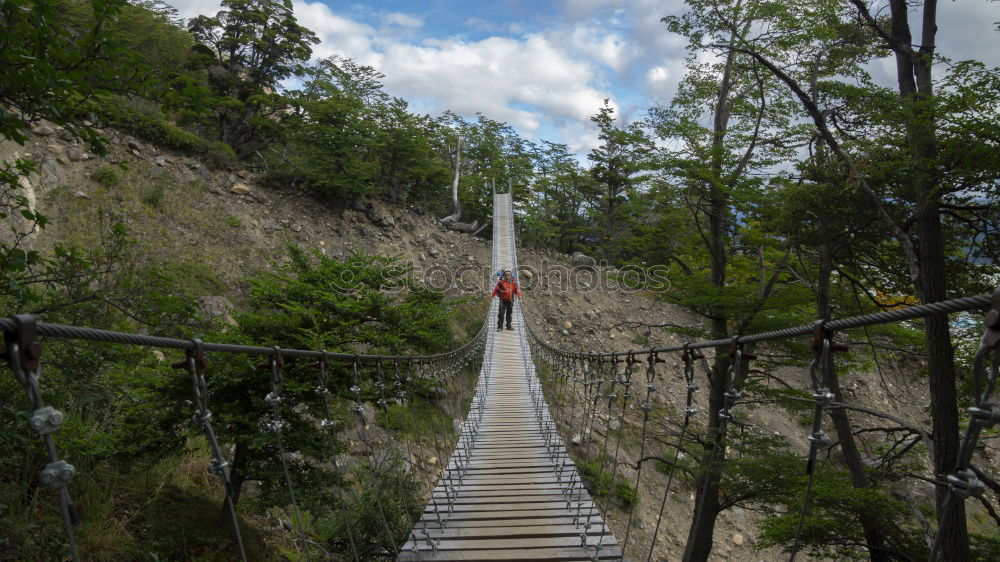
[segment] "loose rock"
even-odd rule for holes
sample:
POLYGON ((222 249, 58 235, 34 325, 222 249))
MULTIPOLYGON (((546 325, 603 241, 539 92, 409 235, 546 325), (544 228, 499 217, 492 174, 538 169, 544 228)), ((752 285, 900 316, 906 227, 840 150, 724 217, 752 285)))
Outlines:
POLYGON ((250 187, 244 183, 236 183, 228 190, 232 193, 238 195, 249 195, 252 191, 250 187))

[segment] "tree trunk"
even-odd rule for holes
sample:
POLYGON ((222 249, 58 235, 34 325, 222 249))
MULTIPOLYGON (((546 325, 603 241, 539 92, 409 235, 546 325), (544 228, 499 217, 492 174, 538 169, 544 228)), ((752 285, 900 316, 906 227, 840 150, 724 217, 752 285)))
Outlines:
POLYGON ((458 189, 460 176, 461 154, 462 139, 460 135, 457 140, 456 153, 454 162, 455 166, 451 192, 452 192, 453 213, 450 215, 441 219, 440 222, 445 223, 449 223, 457 221, 461 218, 461 211, 458 193, 458 189))
MULTIPOLYGON (((707 442, 704 466, 705 470, 699 485, 694 518, 692 520, 683 558, 684 562, 699 562, 708 560, 713 546, 714 526, 720 509, 719 490, 725 453, 724 436, 719 433, 719 412, 724 404, 724 394, 727 388, 730 363, 729 348, 716 348, 711 375, 708 414, 707 442)), ((726 284, 727 250, 725 227, 729 201, 723 189, 722 166, 723 143, 728 126, 729 112, 729 96, 731 89, 731 75, 735 52, 729 52, 717 96, 713 122, 712 170, 714 175, 709 185, 709 221, 710 278, 712 286, 718 290, 717 296, 721 297, 726 284)), ((729 312, 722 306, 711 306, 710 311, 712 339, 723 339, 728 337, 729 312)))
POLYGON ((240 498, 243 484, 247 479, 247 474, 250 460, 249 455, 249 442, 245 440, 237 441, 235 448, 233 464, 230 474, 233 490, 233 505, 237 505, 240 498))
MULTIPOLYGON (((932 67, 936 43, 936 0, 925 0, 922 17, 921 43, 918 52, 913 51, 906 0, 890 0, 891 18, 891 36, 894 41, 900 97, 907 110, 906 127, 911 162, 915 175, 916 224, 919 258, 919 281, 917 287, 925 304, 946 299, 945 256, 940 215, 940 197, 935 166, 937 158, 936 127, 932 110, 929 106, 933 99, 932 67)), ((936 476, 941 479, 954 470, 960 445, 954 361, 947 314, 925 317, 924 326, 927 353, 933 436, 932 459, 936 476)), ((936 508, 941 532, 939 552, 941 560, 965 560, 969 559, 968 534, 964 502, 953 502, 949 511, 945 512, 948 487, 938 486, 936 490, 936 508)))
MULTIPOLYGON (((858 489, 869 488, 869 483, 862 459, 851 429, 850 420, 846 410, 841 407, 827 410, 833 422, 844 458, 854 487, 858 489)), ((819 250, 819 275, 817 291, 817 310, 820 319, 830 320, 832 312, 829 299, 832 259, 829 238, 828 218, 821 212, 818 219, 820 243, 819 250)), ((885 547, 884 538, 879 528, 877 514, 864 511, 858 514, 871 560, 877 562, 888 562, 891 558, 885 547)), ((829 353, 824 366, 825 377, 823 384, 834 396, 837 402, 843 402, 843 396, 836 373, 833 354, 829 353)), ((820 160, 819 165, 824 165, 820 160)))

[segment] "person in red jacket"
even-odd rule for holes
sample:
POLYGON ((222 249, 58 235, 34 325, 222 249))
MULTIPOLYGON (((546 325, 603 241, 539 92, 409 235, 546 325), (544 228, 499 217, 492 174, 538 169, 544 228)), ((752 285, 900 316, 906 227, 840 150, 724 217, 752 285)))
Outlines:
POLYGON ((498 332, 503 329, 504 318, 506 315, 506 326, 508 330, 512 330, 511 319, 512 321, 513 299, 515 295, 521 298, 521 293, 517 283, 513 278, 510 270, 504 270, 492 293, 491 299, 499 294, 500 300, 498 309, 497 328, 498 332))

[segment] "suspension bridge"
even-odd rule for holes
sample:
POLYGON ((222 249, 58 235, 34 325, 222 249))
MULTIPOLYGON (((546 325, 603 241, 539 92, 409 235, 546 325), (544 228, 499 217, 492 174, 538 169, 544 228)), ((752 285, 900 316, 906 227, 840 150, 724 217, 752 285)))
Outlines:
MULTIPOLYGON (((520 301, 515 301, 511 330, 487 331, 486 350, 475 397, 447 471, 433 492, 432 499, 399 556, 399 560, 560 560, 622 559, 622 553, 613 534, 604 523, 568 454, 547 408, 531 357, 520 301)), ((494 229, 493 270, 517 268, 510 193, 494 195, 494 229)), ((493 302, 486 323, 489 327, 497 312, 497 301, 493 302)))
MULTIPOLYGON (((795 338, 813 338, 812 388, 813 412, 808 460, 802 463, 810 483, 802 499, 798 530, 789 551, 792 560, 800 550, 799 538, 808 512, 815 460, 821 449, 832 446, 821 429, 824 412, 847 405, 829 383, 836 380, 833 334, 856 328, 964 311, 988 311, 973 370, 975 395, 957 462, 946 478, 949 506, 986 491, 975 470, 973 455, 981 431, 1000 422, 1000 405, 991 399, 1000 368, 1000 288, 993 294, 968 297, 722 340, 690 342, 683 345, 620 351, 561 350, 547 344, 527 324, 519 301, 515 303, 511 330, 491 330, 498 303, 493 302, 482 329, 469 343, 449 352, 426 356, 385 356, 201 342, 43 323, 26 314, 0 319, 5 338, 4 358, 26 393, 30 407, 27 427, 42 440, 46 461, 37 474, 38 483, 54 491, 65 532, 66 553, 74 560, 91 558, 95 553, 81 552, 75 535, 80 519, 72 494, 76 468, 60 455, 56 439, 66 415, 48 402, 41 381, 41 343, 45 338, 87 340, 183 351, 186 358, 174 366, 190 375, 193 421, 202 428, 211 458, 210 470, 220 480, 233 539, 233 557, 249 560, 235 506, 229 451, 213 425, 207 355, 236 354, 264 357, 271 384, 260 405, 271 415, 265 428, 273 437, 291 505, 295 547, 304 559, 364 560, 348 522, 349 545, 342 551, 330 551, 311 537, 296 503, 296 490, 287 463, 285 409, 286 360, 307 362, 321 407, 317 426, 332 429, 329 372, 336 366, 347 366, 354 383, 344 393, 352 397, 359 432, 367 432, 366 400, 385 411, 390 402, 407 406, 415 378, 445 389, 472 363, 480 368, 465 417, 453 442, 446 444, 452 455, 405 536, 394 533, 382 505, 377 506, 389 547, 376 557, 404 560, 643 560, 662 559, 655 550, 682 445, 694 439, 695 362, 707 348, 734 358, 710 440, 714 445, 705 463, 723 467, 727 424, 737 413, 751 355, 742 346, 795 338), (670 469, 653 529, 640 545, 632 509, 622 529, 610 529, 605 520, 607 501, 600 503, 568 453, 563 438, 572 431, 594 440, 597 419, 605 421, 599 463, 615 483, 629 466, 635 467, 634 489, 643 489, 645 461, 660 460, 670 469), (685 403, 674 444, 648 440, 653 397, 667 383, 661 358, 670 353, 682 355, 685 403), (628 409, 642 413, 638 457, 629 460, 621 447, 628 409), (568 396, 574 412, 550 415, 551 404, 564 408, 568 396)), ((511 194, 495 194, 492 268, 518 270, 511 194)), ((927 532, 931 560, 935 560, 944 524, 927 532)), ((369 467, 379 471, 379 444, 366 439, 369 467)))

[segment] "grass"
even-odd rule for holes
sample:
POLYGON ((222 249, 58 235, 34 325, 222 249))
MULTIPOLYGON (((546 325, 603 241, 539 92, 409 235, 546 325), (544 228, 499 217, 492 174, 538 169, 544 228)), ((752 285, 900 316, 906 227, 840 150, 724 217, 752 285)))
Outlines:
POLYGON ((118 172, 119 168, 115 166, 104 166, 95 171, 91 176, 91 179, 102 186, 109 187, 116 187, 119 185, 120 179, 118 172))
MULTIPOLYGON (((81 521, 75 532, 83 559, 98 561, 190 559, 228 561, 238 556, 228 521, 220 517, 224 495, 221 484, 207 472, 209 456, 203 439, 194 439, 188 452, 166 458, 150 466, 121 467, 111 463, 78 466, 78 476, 69 487, 81 521)), ((56 499, 44 489, 17 482, 0 488, 0 518, 4 525, 4 536, 11 542, 2 549, 1 559, 61 559, 69 557, 56 499)), ((267 559, 265 547, 259 532, 244 521, 240 528, 252 559, 267 559)))
POLYGON ((379 412, 377 419, 377 424, 399 436, 410 438, 419 443, 434 443, 435 435, 449 437, 454 434, 451 418, 434 403, 425 399, 417 398, 404 405, 395 404, 391 405, 384 411, 379 412))
POLYGON ((639 496, 638 491, 635 487, 625 480, 619 480, 615 488, 615 495, 621 503, 624 508, 629 509, 638 503, 639 496))
POLYGON ((227 217, 226 221, 228 225, 233 228, 237 228, 243 225, 242 224, 241 220, 237 217, 231 215, 227 217))
POLYGON ((140 201, 144 204, 157 209, 160 209, 162 203, 164 198, 165 189, 162 181, 157 183, 145 191, 140 197, 140 201))

